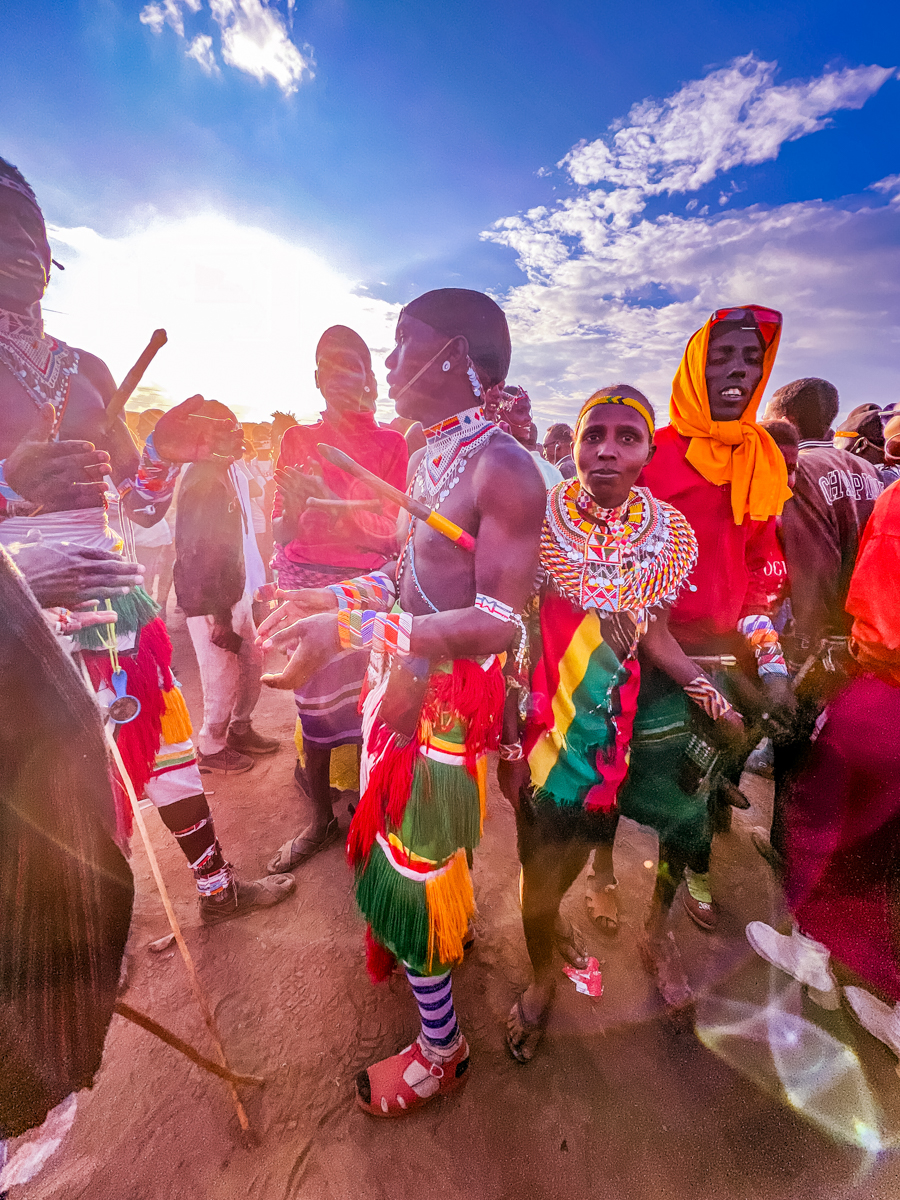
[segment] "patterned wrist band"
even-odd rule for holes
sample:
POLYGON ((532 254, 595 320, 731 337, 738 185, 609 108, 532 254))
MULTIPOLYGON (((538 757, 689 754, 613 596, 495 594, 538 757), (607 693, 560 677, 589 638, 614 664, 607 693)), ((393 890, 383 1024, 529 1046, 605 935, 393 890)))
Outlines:
POLYGON ((492 597, 477 592, 474 607, 502 621, 515 623, 516 615, 512 607, 492 597))
POLYGON ((695 679, 686 684, 682 690, 715 721, 733 711, 733 707, 724 695, 703 675, 698 675, 695 679))
POLYGON ((333 585, 329 585, 327 589, 333 592, 337 598, 339 611, 363 609, 367 607, 376 608, 380 611, 386 611, 392 604, 396 597, 395 583, 385 573, 377 572, 333 585))
POLYGON ((753 615, 742 618, 738 623, 738 630, 748 641, 755 654, 758 674, 762 676, 769 675, 778 675, 787 676, 788 673, 778 636, 769 617, 761 615, 753 615))
POLYGON ((521 761, 524 757, 523 747, 519 741, 514 743, 501 743, 499 746, 499 756, 502 761, 521 761))
POLYGON ((148 511, 152 514, 158 504, 165 503, 172 498, 181 469, 181 464, 171 462, 160 457, 155 448, 152 432, 145 443, 137 473, 133 476, 121 481, 118 486, 119 495, 123 498, 130 492, 134 492, 135 496, 145 503, 143 508, 135 507, 135 511, 148 511))
POLYGON ((379 654, 398 654, 404 657, 409 656, 413 618, 411 613, 385 613, 358 609, 354 610, 342 609, 337 613, 340 645, 344 649, 354 649, 369 648, 379 654))

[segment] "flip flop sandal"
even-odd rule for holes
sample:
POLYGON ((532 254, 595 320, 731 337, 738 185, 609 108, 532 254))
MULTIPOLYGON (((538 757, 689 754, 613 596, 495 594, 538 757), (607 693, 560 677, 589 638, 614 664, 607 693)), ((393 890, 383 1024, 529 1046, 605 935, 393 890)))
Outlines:
POLYGON ((586 890, 585 895, 585 902, 588 913, 592 921, 600 932, 605 936, 612 937, 616 936, 619 930, 619 918, 617 894, 617 880, 599 890, 586 890))
POLYGON ((524 1064, 531 1061, 545 1033, 550 1004, 546 1007, 537 1022, 529 1022, 525 1016, 522 1004, 522 997, 519 997, 512 1006, 506 1022, 506 1045, 512 1057, 518 1062, 524 1064))
POLYGON ((339 839, 340 833, 337 819, 332 817, 321 839, 315 840, 303 835, 299 835, 285 843, 269 861, 266 868, 268 875, 277 875, 294 869, 304 863, 339 839))
POLYGON ((424 1054, 418 1039, 398 1054, 381 1061, 359 1073, 356 1080, 358 1105, 366 1112, 379 1117, 399 1117, 423 1105, 438 1095, 447 1094, 463 1086, 468 1081, 469 1047, 464 1037, 457 1052, 452 1058, 441 1064, 432 1063, 424 1054))
POLYGON ((560 955, 567 964, 580 970, 586 968, 588 960, 588 953, 587 948, 579 932, 570 923, 564 922, 561 927, 554 930, 554 944, 560 955))

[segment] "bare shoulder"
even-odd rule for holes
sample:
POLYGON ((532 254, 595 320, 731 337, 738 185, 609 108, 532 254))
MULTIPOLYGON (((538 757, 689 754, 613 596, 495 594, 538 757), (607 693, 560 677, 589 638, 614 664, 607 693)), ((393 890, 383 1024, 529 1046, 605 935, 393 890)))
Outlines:
POLYGON ((479 507, 507 511, 525 526, 540 528, 545 513, 547 490, 542 476, 532 456, 509 434, 499 430, 478 459, 477 482, 479 507))
POLYGON ((101 395, 106 405, 116 390, 116 383, 107 365, 97 356, 89 352, 79 349, 79 371, 97 390, 101 395))
POLYGON ((426 448, 424 447, 413 452, 409 457, 407 471, 407 487, 412 480, 420 463, 424 457, 426 448))

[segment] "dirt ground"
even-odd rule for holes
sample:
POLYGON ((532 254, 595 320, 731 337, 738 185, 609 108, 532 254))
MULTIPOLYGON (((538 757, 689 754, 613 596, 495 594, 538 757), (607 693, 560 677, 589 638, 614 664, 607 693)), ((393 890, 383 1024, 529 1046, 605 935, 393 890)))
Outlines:
MULTIPOLYGON (((649 832, 623 821, 615 851, 623 913, 620 935, 610 942, 591 930, 578 881, 567 899, 568 910, 601 961, 605 991, 598 1001, 579 994, 562 974, 547 1037, 531 1065, 517 1065, 504 1050, 503 1025, 512 1001, 527 981, 527 960, 517 908, 517 868, 513 817, 494 785, 474 878, 479 910, 477 944, 455 976, 456 1008, 473 1052, 469 1086, 398 1122, 378 1121, 359 1111, 352 1098, 358 1070, 409 1043, 418 1026, 406 981, 373 987, 365 974, 362 935, 341 846, 334 846, 297 872, 297 892, 280 907, 211 929, 200 926, 192 879, 177 848, 151 809, 146 814, 164 874, 235 1069, 265 1077, 265 1088, 241 1090, 259 1145, 244 1149, 226 1085, 120 1017, 114 1016, 95 1087, 82 1095, 69 1139, 32 1184, 11 1191, 11 1200, 308 1200, 411 1197, 552 1200, 589 1196, 613 1200, 888 1200, 900 1196, 900 1165, 890 1147, 900 1143, 900 1086, 891 1054, 858 1028, 847 1012, 825 1013, 802 998, 799 987, 752 955, 742 933, 746 921, 780 916, 780 898, 768 869, 749 843, 749 828, 765 819, 772 786, 746 775, 754 809, 736 814, 731 833, 717 837, 712 868, 724 918, 716 935, 703 934, 676 908, 672 921, 699 999, 696 1032, 678 1032, 668 1023, 640 962, 635 944, 654 878, 656 845, 649 832)), ((269 855, 303 825, 303 800, 292 782, 294 716, 290 694, 265 692, 257 711, 257 726, 284 739, 281 751, 238 778, 207 777, 221 841, 240 873, 258 878, 269 855)), ((135 838, 133 864, 137 886, 127 1001, 212 1055, 178 952, 150 953, 148 945, 168 929, 143 849, 135 838)), ((196 719, 201 710, 196 665, 183 625, 174 625, 175 666, 196 719)))

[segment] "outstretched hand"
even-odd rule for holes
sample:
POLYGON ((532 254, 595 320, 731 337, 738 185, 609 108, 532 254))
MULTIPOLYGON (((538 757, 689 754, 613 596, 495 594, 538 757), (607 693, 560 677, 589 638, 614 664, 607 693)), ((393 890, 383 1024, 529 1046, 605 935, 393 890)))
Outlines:
POLYGON ((297 642, 296 648, 284 669, 279 673, 270 673, 262 675, 262 682, 268 687, 284 690, 295 690, 303 685, 311 676, 340 651, 336 613, 321 613, 306 618, 292 626, 297 642))
POLYGON ((87 441, 50 441, 55 415, 54 407, 48 403, 40 411, 34 424, 6 460, 5 471, 6 481, 14 491, 46 512, 100 507, 106 487, 103 477, 109 469, 110 459, 108 454, 87 441))
POLYGON ((143 581, 143 570, 139 564, 123 561, 119 555, 105 550, 83 548, 37 541, 18 544, 10 551, 14 560, 42 608, 64 607, 73 609, 84 603, 125 594, 143 581))
POLYGON ((236 458, 241 456, 242 434, 239 426, 226 419, 202 415, 206 400, 202 395, 196 394, 162 415, 155 427, 152 440, 157 452, 166 461, 177 463, 198 462, 216 458, 236 458))
POLYGON ((317 613, 337 611, 337 597, 329 588, 308 588, 288 591, 275 588, 275 598, 284 602, 259 625, 256 640, 258 646, 265 650, 276 646, 292 653, 296 645, 297 635, 291 631, 297 622, 317 613))

